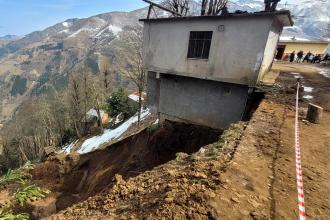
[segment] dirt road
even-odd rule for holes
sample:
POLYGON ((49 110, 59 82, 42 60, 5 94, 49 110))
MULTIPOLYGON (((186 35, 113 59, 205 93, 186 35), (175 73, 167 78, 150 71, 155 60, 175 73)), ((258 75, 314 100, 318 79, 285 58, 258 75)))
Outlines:
POLYGON ((278 88, 268 92, 266 101, 262 102, 249 124, 240 143, 232 164, 223 175, 226 180, 224 187, 219 193, 221 197, 215 203, 217 212, 222 219, 298 219, 298 213, 296 183, 294 141, 294 89, 297 73, 302 78, 303 86, 314 88, 305 90, 303 96, 310 95, 312 99, 303 99, 300 103, 300 137, 302 152, 302 164, 305 189, 305 200, 308 219, 330 219, 330 201, 328 197, 330 190, 330 178, 328 172, 330 168, 329 158, 330 154, 330 115, 329 110, 330 99, 326 98, 330 92, 330 79, 320 75, 316 67, 306 68, 302 66, 276 65, 282 71, 277 83, 278 88), (321 124, 313 124, 302 121, 306 114, 306 106, 309 101, 317 103, 325 108, 324 116, 321 124))

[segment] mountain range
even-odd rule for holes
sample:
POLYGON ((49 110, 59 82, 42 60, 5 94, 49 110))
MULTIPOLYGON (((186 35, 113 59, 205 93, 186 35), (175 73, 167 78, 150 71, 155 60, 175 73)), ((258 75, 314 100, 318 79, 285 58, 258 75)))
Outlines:
MULTIPOLYGON (((142 24, 138 20, 147 16, 148 7, 129 12, 110 12, 82 19, 73 18, 59 23, 40 31, 33 32, 22 37, 10 36, 0 37, 0 122, 9 120, 20 104, 29 97, 39 95, 52 90, 58 90, 66 87, 70 74, 84 67, 96 74, 105 67, 114 66, 117 58, 114 50, 117 45, 118 35, 133 28, 142 28, 142 24)), ((326 35, 327 26, 330 22, 330 0, 303 0, 299 5, 289 4, 279 4, 279 8, 290 9, 295 17, 295 26, 286 29, 283 34, 308 38, 320 38, 326 35)), ((229 3, 229 11, 233 12, 237 10, 252 12, 263 10, 264 2, 253 0, 241 0, 229 3)), ((113 85, 126 87, 130 85, 130 81, 113 68, 112 81, 113 85)), ((160 17, 167 14, 157 10, 156 12, 160 17)), ((194 8, 198 8, 198 5, 194 4, 194 8)), ((194 9, 193 14, 199 11, 194 9)))

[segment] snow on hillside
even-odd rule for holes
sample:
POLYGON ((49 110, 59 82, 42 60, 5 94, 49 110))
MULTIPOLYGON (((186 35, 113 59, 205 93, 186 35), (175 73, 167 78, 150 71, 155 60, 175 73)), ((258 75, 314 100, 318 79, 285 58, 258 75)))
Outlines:
MULTIPOLYGON (((278 6, 278 10, 285 9, 290 10, 292 15, 294 16, 294 21, 295 23, 293 27, 288 27, 284 28, 283 35, 293 37, 293 36, 305 38, 320 38, 324 37, 326 33, 326 29, 330 22, 330 0, 303 0, 298 3, 292 4, 288 4, 284 1, 281 1, 278 6)), ((236 1, 230 1, 229 6, 229 11, 233 12, 237 10, 252 12, 260 11, 264 9, 264 5, 263 1, 259 0, 240 0, 236 1)))
MULTIPOLYGON (((81 146, 77 151, 80 154, 84 154, 89 153, 96 150, 104 144, 108 143, 114 140, 120 140, 120 137, 134 124, 138 122, 138 116, 136 113, 134 116, 130 118, 118 127, 114 129, 106 129, 103 134, 86 139, 81 146)), ((62 152, 69 154, 72 149, 74 148, 77 141, 75 141, 70 144, 65 146, 62 148, 62 152)), ((151 113, 150 113, 149 109, 143 109, 141 113, 141 120, 143 120, 148 117, 151 113)))
POLYGON ((62 25, 67 28, 71 26, 71 23, 67 22, 63 22, 62 25))

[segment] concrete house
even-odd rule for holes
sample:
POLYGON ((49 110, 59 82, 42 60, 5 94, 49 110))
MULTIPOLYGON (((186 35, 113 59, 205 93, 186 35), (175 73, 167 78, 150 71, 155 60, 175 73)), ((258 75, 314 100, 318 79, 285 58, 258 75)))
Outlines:
POLYGON ((263 76, 270 68, 273 61, 278 40, 284 26, 289 26, 293 24, 289 11, 277 11, 275 12, 268 12, 233 14, 221 16, 207 16, 142 19, 144 23, 143 44, 144 63, 148 72, 147 91, 147 101, 150 108, 155 112, 159 113, 162 119, 181 120, 217 128, 225 128, 231 123, 241 120, 244 115, 249 96, 254 87, 262 80, 263 76))

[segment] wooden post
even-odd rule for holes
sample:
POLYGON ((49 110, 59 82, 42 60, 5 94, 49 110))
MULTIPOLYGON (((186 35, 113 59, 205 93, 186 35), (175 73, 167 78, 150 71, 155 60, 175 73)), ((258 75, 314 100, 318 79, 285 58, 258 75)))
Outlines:
POLYGON ((309 103, 308 107, 307 118, 306 118, 309 122, 313 123, 317 123, 317 124, 321 122, 323 112, 323 108, 314 104, 310 103, 309 103))

